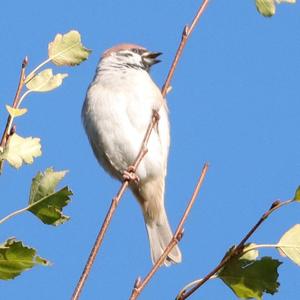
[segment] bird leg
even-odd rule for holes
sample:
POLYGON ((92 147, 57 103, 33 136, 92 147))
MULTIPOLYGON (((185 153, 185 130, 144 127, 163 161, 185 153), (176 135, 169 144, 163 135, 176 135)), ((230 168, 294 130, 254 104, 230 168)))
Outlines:
POLYGON ((135 172, 136 170, 134 166, 130 166, 126 169, 128 170, 124 170, 122 176, 124 180, 131 182, 135 182, 137 184, 139 183, 140 179, 136 174, 135 172))

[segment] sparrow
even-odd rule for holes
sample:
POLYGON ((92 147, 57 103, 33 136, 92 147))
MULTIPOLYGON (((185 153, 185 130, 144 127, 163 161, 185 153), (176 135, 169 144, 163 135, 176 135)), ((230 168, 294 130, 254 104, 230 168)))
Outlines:
MULTIPOLYGON (((171 240, 173 235, 168 220, 164 204, 165 182, 167 171, 167 163, 170 140, 170 132, 167 103, 158 87, 151 78, 149 72, 152 66, 160 61, 157 57, 163 53, 149 51, 143 47, 133 44, 120 44, 105 51, 102 55, 96 69, 95 75, 88 88, 82 111, 83 124, 94 154, 101 166, 112 176, 122 181, 130 175, 128 171, 139 153, 147 128, 155 111, 159 111, 159 121, 156 127, 152 132, 147 146, 148 151, 138 167, 134 172, 135 180, 130 180, 130 188, 141 207, 150 243, 151 257, 153 264, 157 261, 171 240)), ((176 244, 163 263, 167 266, 173 263, 180 263, 182 258, 179 248, 176 244)))

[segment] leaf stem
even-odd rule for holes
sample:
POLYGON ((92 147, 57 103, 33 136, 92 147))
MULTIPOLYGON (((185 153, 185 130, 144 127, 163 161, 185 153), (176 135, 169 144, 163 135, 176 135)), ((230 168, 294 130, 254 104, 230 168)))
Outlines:
POLYGON ((280 208, 287 205, 291 204, 295 200, 293 199, 283 201, 278 201, 273 202, 270 208, 265 212, 254 226, 250 230, 235 248, 231 252, 229 255, 225 256, 221 262, 210 272, 202 279, 191 288, 188 291, 183 289, 177 294, 176 300, 182 300, 186 299, 192 295, 195 291, 203 285, 211 278, 217 274, 231 259, 236 256, 241 254, 244 248, 245 244, 248 240, 253 234, 271 214, 280 208))
MULTIPOLYGON (((189 283, 185 286, 182 289, 178 294, 178 295, 175 300, 179 300, 182 294, 187 290, 199 283, 204 279, 202 277, 201 279, 197 279, 189 283)), ((217 275, 214 275, 210 277, 210 279, 214 279, 217 278, 217 275)))
POLYGON ((52 196, 52 195, 61 191, 67 187, 65 187, 61 189, 57 192, 54 192, 43 197, 37 201, 29 205, 28 206, 21 209, 15 211, 5 217, 0 220, 0 225, 2 224, 13 217, 24 212, 29 210, 47 199, 52 196))
POLYGON ((26 78, 25 83, 26 84, 32 80, 35 76, 36 75, 35 73, 45 65, 50 62, 51 62, 52 58, 49 58, 47 59, 37 66, 34 70, 30 72, 26 78))
POLYGON ((250 251, 262 248, 278 248, 278 244, 254 244, 256 245, 248 246, 246 250, 247 251, 242 252, 245 253, 246 253, 250 251))
POLYGON ((26 207, 18 210, 17 210, 11 213, 5 217, 0 220, 0 224, 2 224, 13 217, 22 213, 26 211, 31 207, 29 206, 26 207))
POLYGON ((18 105, 16 108, 20 108, 19 107, 27 95, 33 91, 31 90, 27 90, 20 98, 18 105))

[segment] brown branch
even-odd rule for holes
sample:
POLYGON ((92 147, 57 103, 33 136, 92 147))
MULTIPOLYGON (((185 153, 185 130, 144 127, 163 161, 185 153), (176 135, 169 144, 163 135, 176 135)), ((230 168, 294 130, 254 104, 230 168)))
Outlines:
MULTIPOLYGON (((84 269, 80 278, 76 286, 72 296, 72 300, 76 300, 79 299, 80 294, 91 270, 93 264, 95 259, 103 240, 106 231, 109 225, 114 214, 115 210, 119 203, 129 184, 128 180, 125 180, 122 184, 116 197, 112 201, 111 205, 99 232, 84 269)), ((172 78, 174 74, 175 70, 187 41, 190 35, 194 29, 197 23, 208 4, 209 0, 204 0, 199 9, 190 27, 185 26, 182 36, 181 41, 173 61, 165 82, 162 88, 162 94, 164 98, 167 93, 172 78)), ((147 145, 151 134, 154 127, 155 127, 159 120, 158 112, 154 112, 152 117, 141 146, 139 153, 133 164, 133 169, 136 170, 143 158, 147 152, 147 145)))
MULTIPOLYGON (((85 266, 81 276, 74 291, 71 299, 75 300, 79 299, 81 292, 90 272, 98 252, 100 248, 109 225, 117 207, 119 203, 129 184, 129 180, 124 180, 117 194, 112 201, 109 209, 102 224, 101 228, 98 234, 95 242, 85 266)), ((133 165, 135 171, 140 163, 147 152, 147 144, 151 134, 153 128, 157 118, 154 113, 146 133, 139 153, 133 165)))
MULTIPOLYGON (((28 59, 29 58, 25 57, 22 63, 22 67, 21 68, 19 81, 16 93, 14 99, 12 108, 17 108, 19 101, 21 92, 23 88, 24 84, 25 77, 25 73, 26 67, 28 63, 28 59)), ((10 114, 7 119, 6 125, 3 133, 2 136, 0 144, 0 147, 4 148, 6 144, 8 136, 10 135, 11 126, 12 126, 13 117, 10 114)))
POLYGON ((245 244, 248 240, 261 225, 272 213, 280 208, 293 202, 295 200, 291 199, 284 201, 275 201, 271 206, 261 217, 258 221, 251 229, 234 249, 228 255, 224 257, 222 261, 210 272, 201 280, 197 282, 194 286, 187 291, 183 290, 177 295, 176 300, 182 300, 186 299, 191 296, 194 292, 220 271, 232 258, 241 255, 244 249, 245 244))
MULTIPOLYGON (((17 108, 19 103, 20 97, 21 92, 24 86, 25 80, 25 71, 28 64, 28 59, 26 56, 23 60, 21 68, 19 81, 15 96, 14 98, 12 108, 17 108)), ((12 133, 12 127, 13 120, 14 118, 10 115, 9 115, 1 138, 0 145, 1 148, 4 149, 8 141, 8 140, 12 133)), ((0 174, 1 174, 3 166, 3 160, 1 160, 0 163, 0 174)))
POLYGON ((186 25, 184 28, 181 39, 181 42, 178 48, 166 80, 165 83, 162 88, 162 93, 163 97, 165 97, 167 93, 169 87, 177 65, 182 54, 188 39, 195 28, 200 18, 207 7, 208 4, 210 0, 203 0, 203 1, 196 14, 190 26, 186 25))
POLYGON ((129 300, 133 300, 137 299, 140 294, 145 287, 152 278, 159 268, 163 263, 168 255, 176 244, 180 241, 183 235, 183 227, 186 220, 195 201, 197 197, 208 170, 208 164, 206 163, 203 168, 200 176, 191 198, 184 213, 174 234, 170 242, 159 259, 158 259, 149 272, 146 277, 142 281, 139 277, 136 281, 129 300))

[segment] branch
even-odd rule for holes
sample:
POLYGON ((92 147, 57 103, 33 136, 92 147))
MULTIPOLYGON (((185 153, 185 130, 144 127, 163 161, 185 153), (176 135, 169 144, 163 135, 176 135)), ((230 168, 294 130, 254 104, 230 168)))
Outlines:
MULTIPOLYGON (((16 93, 14 98, 12 107, 14 108, 18 108, 19 103, 20 99, 20 95, 24 85, 25 81, 25 71, 28 64, 28 59, 26 56, 23 60, 21 68, 19 81, 16 93)), ((14 117, 10 115, 9 114, 1 139, 0 144, 0 148, 4 149, 8 141, 9 137, 11 134, 12 125, 14 117)), ((0 161, 0 174, 3 166, 3 161, 0 161)))
POLYGON ((203 279, 196 281, 195 285, 187 291, 184 287, 177 295, 176 300, 182 300, 186 299, 192 295, 195 291, 203 285, 210 279, 214 277, 232 258, 240 255, 243 251, 245 244, 248 240, 256 231, 269 216, 275 211, 284 206, 294 202, 294 199, 283 201, 275 201, 267 211, 263 214, 259 220, 245 236, 235 248, 226 256, 223 259, 213 270, 206 275, 203 279))
POLYGON ((177 65, 182 54, 188 39, 195 28, 200 18, 207 7, 208 4, 210 0, 203 0, 203 1, 196 14, 190 26, 186 25, 184 28, 181 39, 181 42, 178 48, 166 80, 165 83, 162 88, 162 93, 163 97, 165 97, 167 93, 170 83, 175 71, 177 65))
MULTIPOLYGON (((75 300, 79 299, 81 292, 90 272, 94 262, 97 254, 101 245, 105 234, 113 216, 116 209, 121 199, 129 184, 129 180, 124 180, 115 198, 112 199, 111 205, 107 213, 90 254, 80 278, 76 286, 71 299, 75 300)), ((162 88, 162 94, 164 98, 167 93, 172 78, 174 74, 175 70, 183 51, 188 39, 208 4, 210 0, 204 0, 194 18, 190 27, 185 26, 180 43, 168 74, 165 83, 162 88)), ((138 155, 135 160, 133 164, 133 169, 136 170, 142 160, 147 152, 147 145, 151 134, 153 129, 159 121, 159 117, 158 112, 153 112, 153 114, 145 135, 138 155)))
POLYGON ((183 227, 186 220, 195 201, 197 197, 208 170, 208 165, 209 164, 205 163, 198 181, 192 196, 185 211, 177 228, 170 242, 159 259, 158 259, 149 272, 146 277, 142 281, 139 277, 136 281, 129 300, 133 300, 137 299, 140 294, 145 287, 152 278, 159 268, 163 263, 168 255, 176 244, 180 241, 183 235, 183 227))

